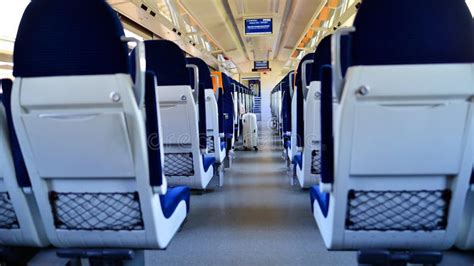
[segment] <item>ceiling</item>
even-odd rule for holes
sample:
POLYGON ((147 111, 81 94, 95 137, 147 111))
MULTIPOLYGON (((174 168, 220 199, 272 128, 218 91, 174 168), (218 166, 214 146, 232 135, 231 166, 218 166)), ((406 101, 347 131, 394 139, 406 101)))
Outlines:
POLYGON ((183 8, 215 40, 224 54, 234 62, 240 73, 246 73, 251 72, 254 60, 269 60, 272 71, 281 71, 284 65, 288 60, 303 35, 326 2, 325 0, 210 0, 206 1, 186 0, 177 0, 183 8), (273 35, 248 37, 244 36, 243 18, 273 18, 273 35))

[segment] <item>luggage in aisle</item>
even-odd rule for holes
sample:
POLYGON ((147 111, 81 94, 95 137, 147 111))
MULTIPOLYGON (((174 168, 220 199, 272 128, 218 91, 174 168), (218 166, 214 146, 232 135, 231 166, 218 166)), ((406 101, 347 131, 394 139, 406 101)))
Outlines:
POLYGON ((244 149, 252 150, 253 149, 258 150, 258 137, 257 118, 255 114, 253 113, 247 113, 242 116, 243 132, 243 143, 244 149))

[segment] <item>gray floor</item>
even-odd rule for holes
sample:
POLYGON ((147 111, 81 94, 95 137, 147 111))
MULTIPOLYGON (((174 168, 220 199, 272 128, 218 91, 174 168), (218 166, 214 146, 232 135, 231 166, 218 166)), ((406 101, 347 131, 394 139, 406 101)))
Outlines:
MULTIPOLYGON (((329 252, 325 248, 310 210, 309 192, 290 187, 287 169, 281 157, 281 149, 277 138, 268 127, 260 131, 260 148, 259 152, 247 151, 238 151, 231 169, 226 171, 224 188, 211 191, 203 195, 193 195, 191 199, 191 210, 183 230, 177 234, 166 251, 146 251, 146 265, 356 265, 356 252, 329 252)), ((474 256, 455 252, 447 252, 442 265, 474 265, 474 256)))

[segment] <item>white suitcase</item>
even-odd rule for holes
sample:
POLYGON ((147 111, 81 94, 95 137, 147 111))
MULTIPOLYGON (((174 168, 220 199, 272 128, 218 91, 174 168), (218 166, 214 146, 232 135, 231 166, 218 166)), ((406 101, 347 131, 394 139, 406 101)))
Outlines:
POLYGON ((247 113, 242 116, 242 120, 243 130, 242 132, 243 136, 243 145, 245 149, 253 150, 252 149, 258 150, 258 136, 257 119, 255 114, 253 113, 247 113))

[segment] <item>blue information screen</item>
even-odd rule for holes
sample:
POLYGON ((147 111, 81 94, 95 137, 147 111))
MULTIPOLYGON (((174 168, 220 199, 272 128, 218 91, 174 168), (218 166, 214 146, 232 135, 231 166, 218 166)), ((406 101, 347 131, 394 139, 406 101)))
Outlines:
POLYGON ((257 69, 269 69, 269 62, 267 61, 254 61, 254 68, 257 69))
POLYGON ((262 18, 258 19, 245 19, 245 35, 265 35, 272 34, 273 32, 273 22, 272 18, 262 18))

